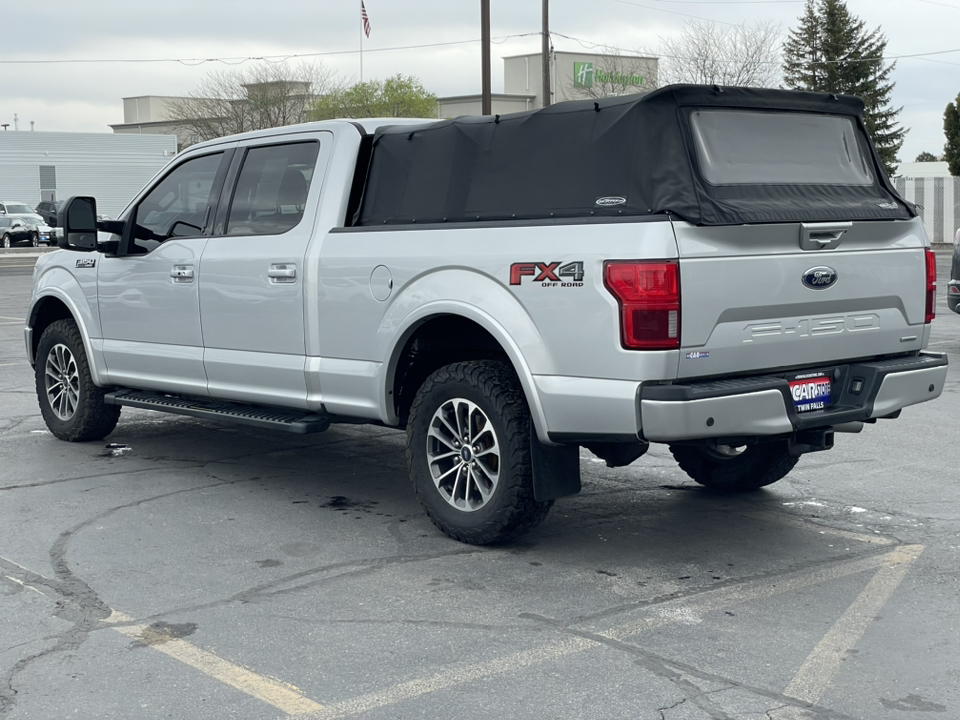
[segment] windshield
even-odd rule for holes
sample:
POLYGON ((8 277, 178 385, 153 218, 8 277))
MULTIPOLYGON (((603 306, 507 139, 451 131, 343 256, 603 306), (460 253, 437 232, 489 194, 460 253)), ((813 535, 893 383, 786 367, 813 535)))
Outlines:
POLYGON ((22 204, 9 203, 5 205, 6 212, 9 214, 34 214, 34 210, 26 205, 22 204))
POLYGON ((851 117, 799 113, 722 110, 701 110, 692 112, 690 118, 701 174, 712 185, 753 185, 764 184, 787 185, 839 185, 868 186, 873 184, 874 178, 858 140, 858 132, 851 117))

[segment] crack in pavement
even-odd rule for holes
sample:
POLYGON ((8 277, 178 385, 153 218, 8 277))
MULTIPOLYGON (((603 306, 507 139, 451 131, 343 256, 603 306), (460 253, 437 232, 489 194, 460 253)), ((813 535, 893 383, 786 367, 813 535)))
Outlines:
POLYGON ((114 623, 110 627, 128 624, 146 623, 172 616, 223 607, 236 603, 255 603, 263 599, 285 594, 291 594, 327 583, 369 575, 397 565, 482 553, 483 549, 468 549, 460 551, 430 553, 419 555, 402 555, 345 561, 298 572, 242 591, 226 598, 210 602, 168 609, 162 612, 142 617, 132 623, 128 622, 114 623), (315 580, 290 587, 282 587, 295 580, 343 568, 356 568, 350 571, 315 580))
POLYGON ((597 633, 566 627, 544 616, 524 615, 551 625, 564 634, 586 639, 636 657, 637 664, 657 676, 669 681, 685 694, 687 700, 704 712, 713 720, 738 720, 710 702, 708 696, 734 689, 740 689, 791 707, 813 712, 815 717, 824 720, 855 720, 850 715, 789 697, 778 692, 740 682, 736 680, 702 670, 683 662, 664 657, 633 644, 597 633), (683 676, 685 675, 726 686, 713 690, 705 690, 683 676))
POLYGON ((0 557, 0 566, 11 576, 25 583, 46 588, 57 598, 55 616, 73 625, 56 636, 54 645, 19 660, 0 680, 0 716, 8 713, 15 707, 17 691, 14 687, 16 677, 32 663, 49 655, 76 650, 83 644, 91 632, 101 627, 100 621, 106 619, 112 612, 89 585, 73 574, 66 560, 67 546, 76 534, 90 525, 118 511, 176 495, 232 483, 227 481, 220 482, 174 491, 113 507, 75 525, 61 534, 50 549, 49 554, 56 579, 48 579, 0 557))
POLYGON ((807 571, 828 568, 835 565, 842 565, 853 560, 863 560, 890 554, 891 545, 870 548, 864 551, 847 553, 820 560, 812 560, 794 565, 784 569, 774 569, 759 573, 734 577, 705 586, 694 587, 646 599, 611 606, 595 612, 572 617, 564 623, 564 627, 581 624, 627 613, 631 611, 655 606, 673 601, 697 597, 704 594, 764 581, 807 571))

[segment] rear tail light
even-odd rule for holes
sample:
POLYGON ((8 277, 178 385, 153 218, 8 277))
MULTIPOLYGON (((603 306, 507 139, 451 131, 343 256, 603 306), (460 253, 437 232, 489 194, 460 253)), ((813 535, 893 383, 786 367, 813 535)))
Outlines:
POLYGON ((680 345, 680 296, 679 267, 676 260, 650 262, 628 261, 606 261, 604 268, 604 281, 607 288, 619 303, 620 316, 621 341, 624 348, 642 350, 677 349, 680 345))
POLYGON ((927 248, 925 252, 926 260, 926 300, 925 323, 930 324, 935 317, 936 287, 937 276, 936 261, 936 254, 931 250, 927 248))

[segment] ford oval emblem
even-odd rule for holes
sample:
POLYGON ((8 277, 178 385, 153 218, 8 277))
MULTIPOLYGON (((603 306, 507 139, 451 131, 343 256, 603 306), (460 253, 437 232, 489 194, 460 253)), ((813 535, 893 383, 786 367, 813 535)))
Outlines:
POLYGON ((803 273, 802 280, 803 284, 807 287, 814 290, 823 290, 832 286, 837 282, 838 276, 837 272, 832 268, 825 266, 818 266, 809 269, 803 273))

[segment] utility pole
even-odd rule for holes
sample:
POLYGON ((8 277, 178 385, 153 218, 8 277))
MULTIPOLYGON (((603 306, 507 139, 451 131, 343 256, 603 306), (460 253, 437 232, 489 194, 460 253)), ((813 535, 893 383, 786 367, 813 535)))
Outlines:
POLYGON ((483 115, 492 115, 491 81, 490 38, 490 0, 481 0, 481 48, 482 78, 481 111, 483 115))
POLYGON ((542 102, 543 108, 551 105, 550 59, 549 17, 549 0, 542 0, 542 47, 543 93, 542 102))

